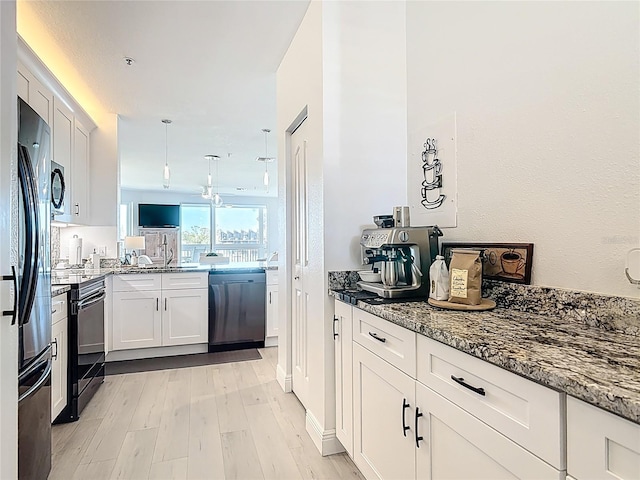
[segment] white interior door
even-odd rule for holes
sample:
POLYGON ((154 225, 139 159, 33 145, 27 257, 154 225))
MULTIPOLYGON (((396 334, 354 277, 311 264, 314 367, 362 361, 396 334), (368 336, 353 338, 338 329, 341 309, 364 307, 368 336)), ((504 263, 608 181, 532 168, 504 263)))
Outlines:
POLYGON ((308 360, 308 312, 309 294, 306 287, 305 278, 308 274, 308 239, 307 216, 308 212, 307 165, 307 126, 308 122, 304 121, 291 135, 293 183, 293 244, 292 314, 292 389, 302 404, 306 406, 309 393, 308 360))
MULTIPOLYGON (((11 275, 11 267, 17 265, 17 218, 10 212, 15 212, 18 205, 16 159, 17 125, 16 79, 17 63, 16 8, 15 1, 1 1, 0 6, 0 92, 0 213, 0 275, 11 275)), ((18 331, 16 325, 11 325, 11 316, 2 315, 0 321, 0 478, 4 479, 17 478, 17 458, 18 370, 18 331)), ((13 309, 13 299, 16 294, 13 290, 11 281, 0 281, 0 312, 13 309)))

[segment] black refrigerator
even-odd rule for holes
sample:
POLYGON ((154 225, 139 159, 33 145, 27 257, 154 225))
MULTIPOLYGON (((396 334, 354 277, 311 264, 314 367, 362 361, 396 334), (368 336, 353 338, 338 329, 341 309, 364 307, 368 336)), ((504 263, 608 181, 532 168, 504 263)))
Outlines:
POLYGON ((50 155, 51 143, 49 126, 37 113, 18 97, 18 113, 19 121, 17 155, 18 162, 19 198, 18 305, 16 318, 19 328, 18 369, 19 394, 18 403, 18 475, 20 479, 46 479, 51 468, 51 286, 50 271, 51 161, 50 155))

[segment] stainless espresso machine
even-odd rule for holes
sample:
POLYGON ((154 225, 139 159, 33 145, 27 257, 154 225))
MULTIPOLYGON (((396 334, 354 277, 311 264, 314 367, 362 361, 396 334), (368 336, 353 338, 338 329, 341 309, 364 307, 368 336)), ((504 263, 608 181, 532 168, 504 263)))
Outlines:
POLYGON ((363 289, 374 293, 384 298, 395 298, 421 296, 427 297, 429 292, 429 269, 438 252, 438 237, 443 235, 441 231, 437 226, 423 226, 421 227, 402 227, 366 229, 362 232, 360 244, 363 252, 363 263, 371 265, 378 268, 382 277, 381 282, 370 282, 361 281, 357 284, 363 289))

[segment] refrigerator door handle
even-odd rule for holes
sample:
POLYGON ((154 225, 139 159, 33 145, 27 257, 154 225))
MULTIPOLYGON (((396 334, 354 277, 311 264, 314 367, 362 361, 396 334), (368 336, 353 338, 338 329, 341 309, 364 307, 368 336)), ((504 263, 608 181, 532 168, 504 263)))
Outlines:
POLYGON ((11 325, 15 325, 18 312, 18 294, 17 275, 15 266, 11 266, 12 271, 12 275, 6 275, 2 276, 2 281, 12 281, 14 288, 14 295, 13 306, 12 310, 2 311, 2 316, 12 316, 12 320, 11 325))
MULTIPOLYGON (((52 362, 50 358, 46 362, 46 367, 44 372, 37 382, 32 386, 25 392, 18 397, 18 402, 21 402, 40 389, 40 388, 47 380, 51 372, 52 368, 52 362)), ((38 367, 42 366, 38 363, 38 367)))
POLYGON ((33 169, 28 151, 23 145, 18 144, 19 176, 21 185, 25 216, 25 249, 24 254, 25 262, 20 291, 18 318, 18 324, 23 325, 28 323, 35 297, 37 280, 38 257, 37 253, 39 246, 38 231, 39 221, 36 203, 37 192, 34 188, 35 179, 33 169))

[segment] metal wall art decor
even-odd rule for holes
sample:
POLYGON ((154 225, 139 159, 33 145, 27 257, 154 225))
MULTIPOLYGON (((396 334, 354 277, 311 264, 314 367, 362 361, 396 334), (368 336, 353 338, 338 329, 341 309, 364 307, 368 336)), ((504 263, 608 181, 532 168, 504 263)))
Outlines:
POLYGON ((513 243, 509 244, 497 243, 442 243, 442 254, 445 258, 446 263, 448 266, 452 255, 452 249, 464 248, 465 249, 472 249, 481 251, 481 255, 483 266, 483 278, 513 283, 517 283, 529 285, 531 282, 531 274, 533 255, 533 244, 529 243, 513 243))
POLYGON ((437 153, 437 142, 435 138, 427 138, 422 153, 422 161, 423 179, 421 193, 422 197, 421 204, 427 209, 435 209, 441 206, 447 196, 440 193, 443 183, 443 165, 439 159, 437 153))
POLYGON ((407 196, 412 224, 426 226, 437 225, 442 228, 457 227, 457 159, 456 136, 456 117, 454 113, 444 117, 437 121, 419 127, 409 133, 408 138, 409 143, 407 169, 407 196))

